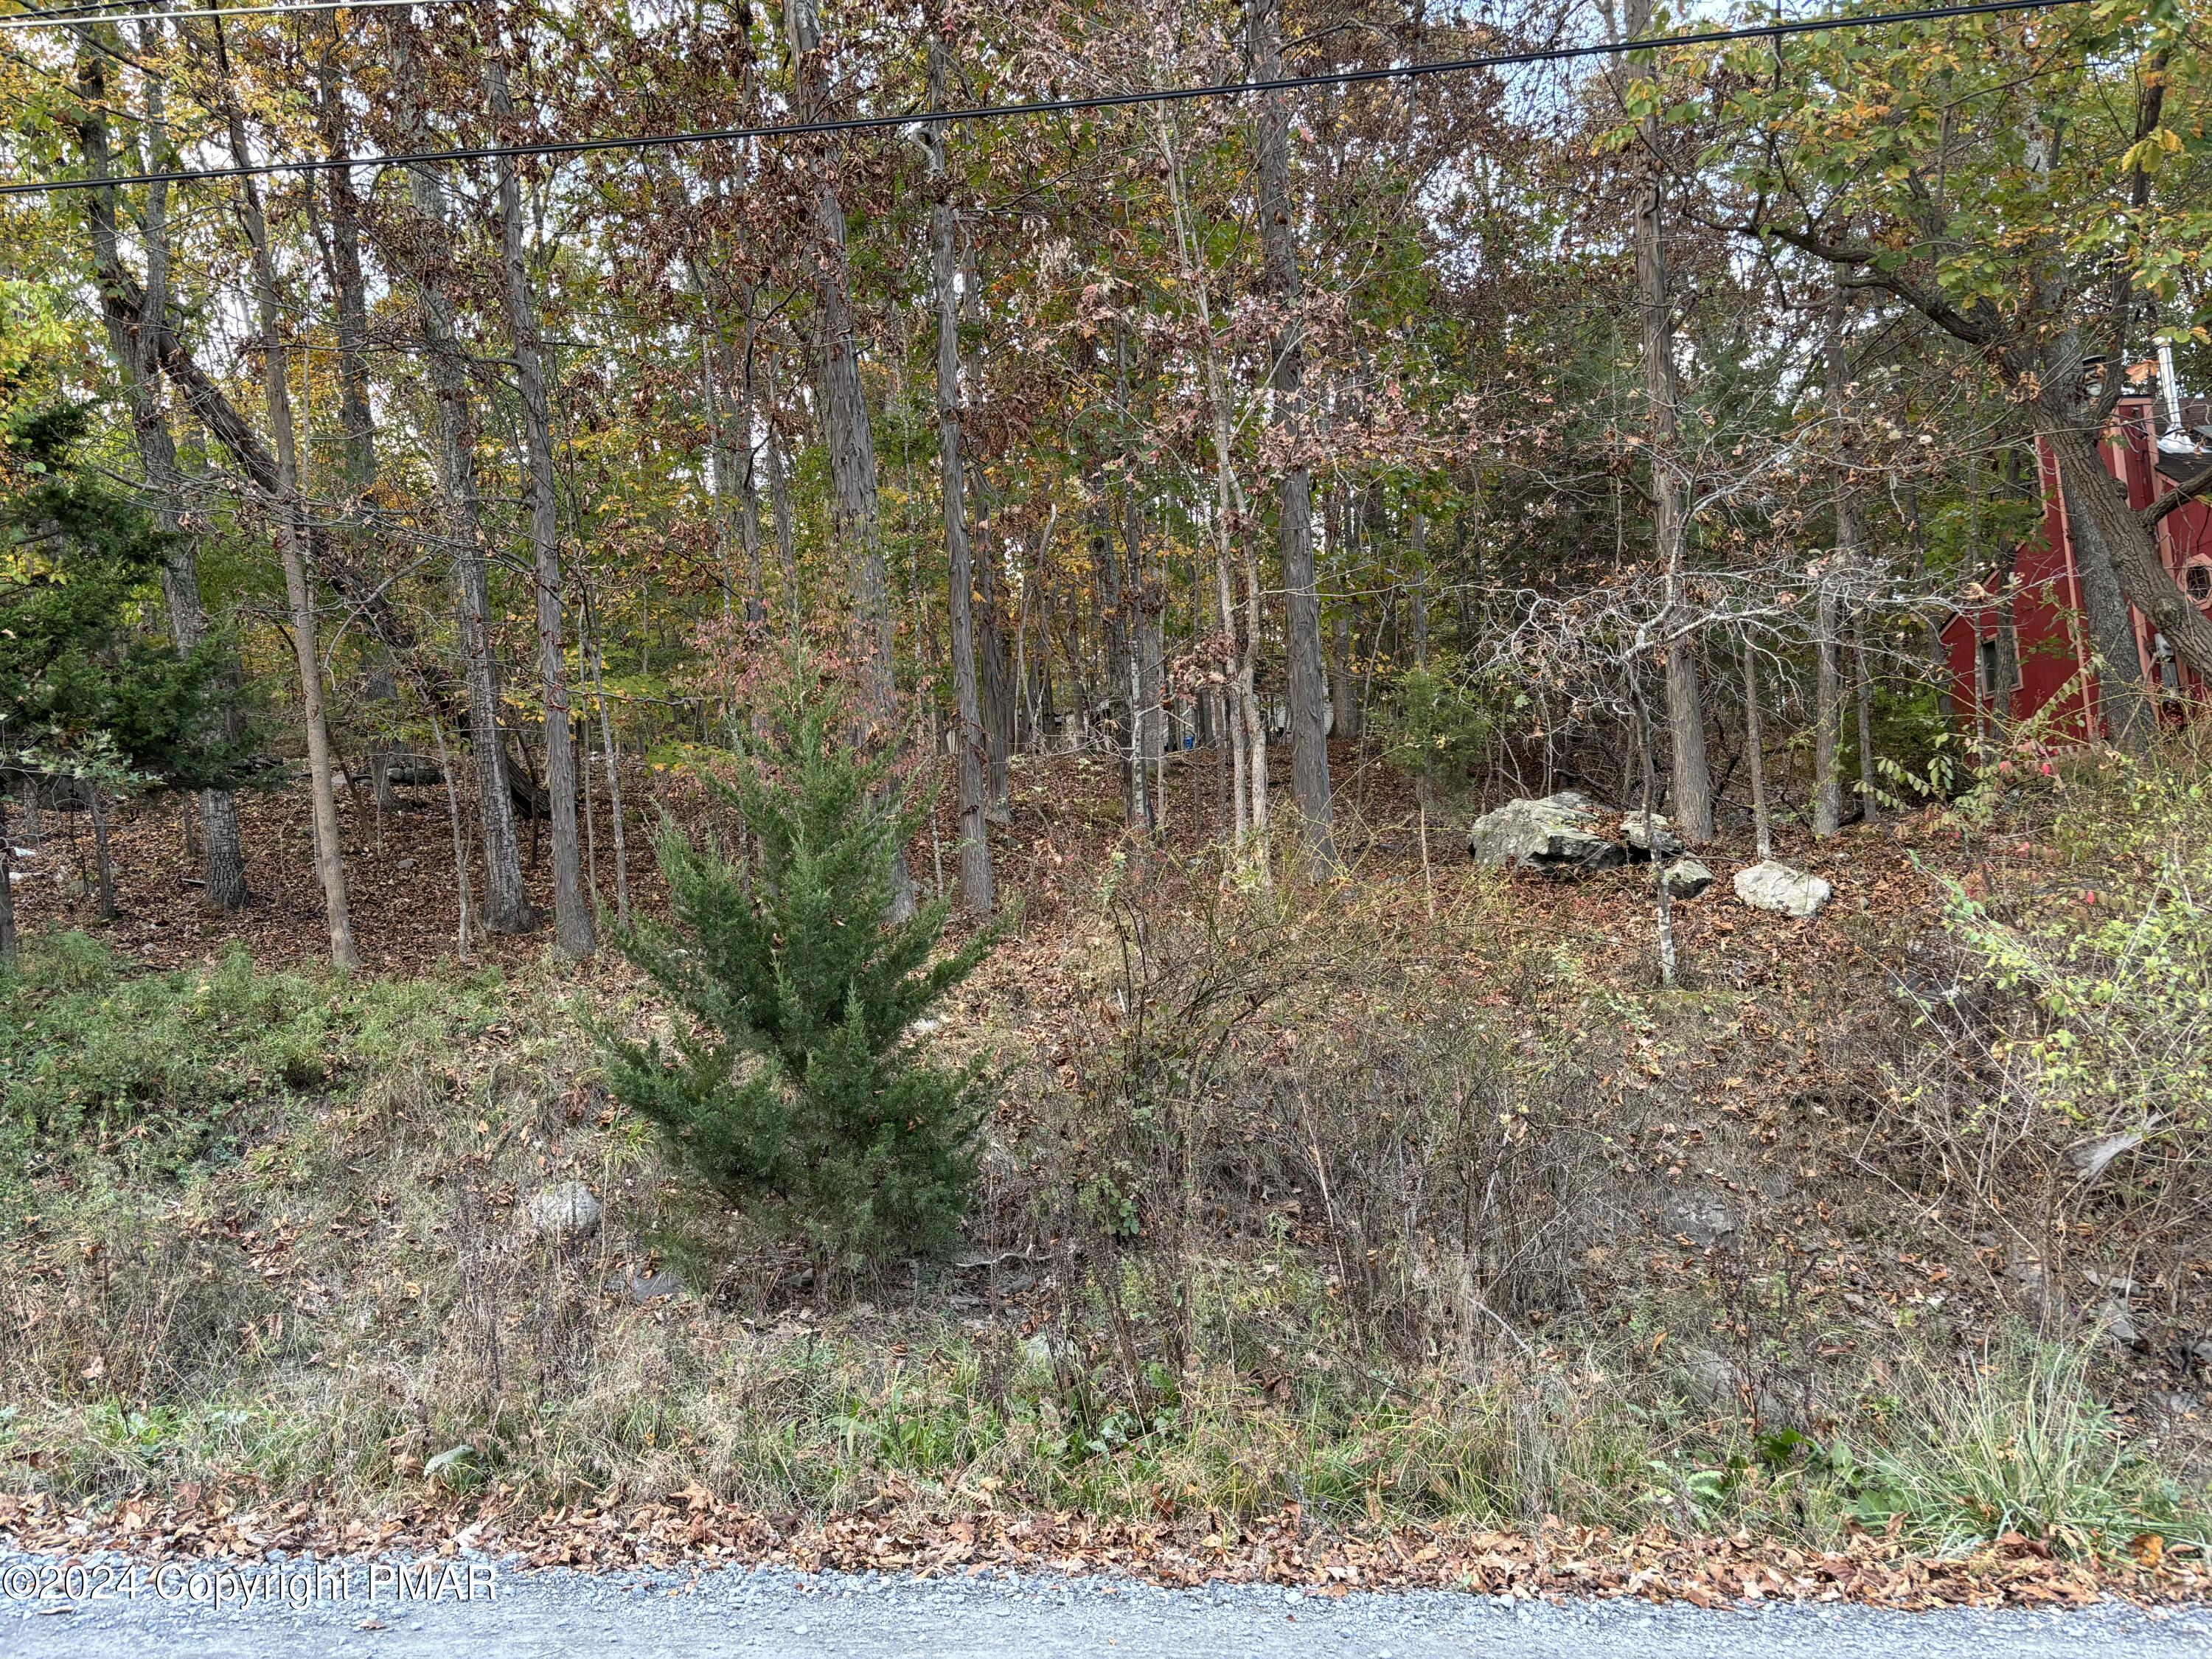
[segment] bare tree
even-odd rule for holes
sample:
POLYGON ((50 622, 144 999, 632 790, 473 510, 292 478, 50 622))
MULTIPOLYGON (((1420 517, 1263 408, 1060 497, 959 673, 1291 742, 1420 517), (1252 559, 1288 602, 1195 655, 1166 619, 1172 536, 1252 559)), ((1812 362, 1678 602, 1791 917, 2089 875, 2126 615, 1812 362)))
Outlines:
MULTIPOLYGON (((268 502, 286 589, 290 640, 297 666, 309 769, 315 865, 324 896, 332 963, 342 970, 356 969, 361 961, 352 936, 342 839, 334 793, 332 758, 324 703, 314 593, 307 568, 307 520, 298 489, 295 441, 283 341, 282 304, 258 185, 250 172, 240 181, 238 211, 248 240, 261 341, 263 375, 275 471, 268 502)), ((213 25, 214 52, 234 164, 248 169, 253 163, 239 104, 229 85, 229 68, 221 20, 213 25)))
MULTIPOLYGON (((434 411, 433 451, 442 505, 441 516, 452 554, 455 605, 467 714, 470 757, 477 800, 478 836, 485 872, 484 921, 493 934, 516 934, 537 927, 538 917, 526 892, 499 713, 498 665, 491 638, 491 601, 475 459, 477 420, 452 297, 447 288, 454 262, 448 203, 438 173, 418 166, 407 171, 414 222, 386 240, 386 250, 415 287, 434 411)), ((404 122, 416 149, 429 148, 429 136, 416 88, 409 27, 402 22, 391 30, 393 84, 402 89, 404 122)))
MULTIPOLYGON (((524 251, 520 184, 513 156, 502 155, 496 165, 502 275, 501 301, 515 362, 527 463, 525 487, 532 564, 548 793, 550 796, 556 948, 571 958, 587 958, 596 950, 595 924, 583 890, 571 706, 566 674, 558 521, 550 404, 542 362, 540 333, 524 251)), ((511 138, 514 113, 505 61, 495 52, 487 64, 488 88, 495 128, 511 138)))
MULTIPOLYGON (((959 828, 959 884, 962 906, 975 917, 988 916, 994 906, 994 875, 988 830, 987 736, 982 726, 975 648, 974 572, 965 514, 960 404, 960 363, 954 224, 946 164, 945 125, 933 123, 927 137, 928 170, 933 198, 930 222, 932 267, 936 310, 936 393, 940 495, 949 562, 948 603, 957 719, 957 801, 959 828)), ((928 91, 933 108, 945 106, 947 52, 941 34, 935 34, 929 47, 928 91)))
MULTIPOLYGON (((847 247, 847 220, 830 170, 818 157, 815 166, 814 325, 820 416, 830 461, 835 527, 850 564, 865 710, 880 742, 896 742, 898 718, 894 658, 895 633, 881 535, 878 468, 871 422, 859 371, 847 247)), ((786 27, 793 60, 800 119, 820 118, 830 106, 817 0, 787 0, 786 27)), ((899 921, 912 914, 916 902, 902 848, 894 870, 893 918, 899 921)))
MULTIPOLYGON (((1310 471, 1296 459, 1285 467, 1279 486, 1278 528, 1286 599, 1285 632, 1292 793, 1297 823, 1294 827, 1309 873, 1332 869, 1336 866, 1325 712, 1327 696, 1313 541, 1310 471)), ((1301 296, 1297 234, 1289 189, 1288 110, 1283 94, 1261 94, 1258 107, 1257 199, 1266 286, 1272 299, 1290 314, 1274 342, 1271 383, 1275 399, 1270 419, 1297 441, 1297 426, 1303 403, 1303 356, 1297 307, 1301 296)), ((1249 11, 1254 74, 1263 82, 1282 76, 1280 0, 1255 0, 1249 11)))
MULTIPOLYGON (((191 651, 206 638, 207 622, 199 592, 197 540, 185 530, 184 484, 160 384, 160 349, 170 295, 167 183, 151 184, 137 232, 144 263, 144 283, 134 297, 122 261, 115 191, 100 189, 85 194, 85 210, 109 351, 118 369, 148 495, 165 544, 161 581, 172 639, 179 650, 191 651)), ((203 904, 218 914, 235 913, 249 902, 235 798, 227 790, 198 791, 203 860, 203 904)), ((79 54, 77 76, 85 112, 78 130, 89 176, 104 179, 111 171, 105 58, 88 48, 79 54)), ((158 76, 145 81, 145 125, 159 158, 167 155, 164 82, 158 76)), ((150 46, 158 27, 149 22, 142 30, 150 46)))

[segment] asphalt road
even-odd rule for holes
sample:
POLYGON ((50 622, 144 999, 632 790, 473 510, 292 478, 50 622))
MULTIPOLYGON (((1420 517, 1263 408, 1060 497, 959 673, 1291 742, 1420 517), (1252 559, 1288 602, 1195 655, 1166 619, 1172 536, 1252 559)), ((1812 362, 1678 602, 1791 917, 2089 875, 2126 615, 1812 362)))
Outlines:
POLYGON ((1852 1607, 1769 1606, 1711 1611, 1625 1601, 1518 1604, 1451 1594, 1353 1595, 1330 1601, 1256 1588, 1172 1591, 1108 1581, 996 1577, 940 1581, 731 1570, 696 1574, 516 1574, 482 1563, 403 1570, 391 1563, 322 1571, 286 1561, 237 1569, 197 1566, 129 1579, 114 1562, 72 1577, 46 1558, 0 1554, 0 1655, 8 1659, 355 1659, 447 1658, 713 1659, 714 1656, 916 1659, 1243 1659, 1288 1655, 1404 1659, 1477 1654, 1508 1659, 2017 1659, 2110 1654, 2147 1659, 2212 1656, 2212 1609, 2147 1613, 2119 1605, 2059 1613, 1951 1611, 1913 1615, 1852 1607))

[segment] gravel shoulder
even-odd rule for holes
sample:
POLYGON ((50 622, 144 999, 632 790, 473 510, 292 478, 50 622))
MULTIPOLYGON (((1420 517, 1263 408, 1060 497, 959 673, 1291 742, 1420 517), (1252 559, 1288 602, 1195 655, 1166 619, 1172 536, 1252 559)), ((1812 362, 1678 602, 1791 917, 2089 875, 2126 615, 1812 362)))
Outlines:
POLYGON ((0 1554, 0 1655, 18 1659, 140 1659, 155 1653, 203 1659, 379 1659, 431 1655, 501 1659, 585 1654, 634 1659, 768 1655, 846 1659, 1086 1659, 1135 1655, 1218 1659, 1295 1655, 1402 1659, 1476 1653, 1526 1659, 1904 1659, 2127 1654, 2146 1659, 2212 1655, 2212 1607, 2141 1610, 2120 1602, 2063 1612, 1949 1610, 1914 1615, 1855 1607, 1767 1604, 1718 1611, 1622 1600, 1553 1604, 1445 1593, 1354 1594, 1332 1600, 1248 1587, 1176 1590, 1125 1582, 998 1573, 948 1580, 728 1568, 702 1572, 512 1572, 487 1561, 325 1565, 318 1582, 306 1563, 191 1564, 127 1580, 121 1558, 84 1557, 95 1571, 71 1577, 59 1558, 0 1554))

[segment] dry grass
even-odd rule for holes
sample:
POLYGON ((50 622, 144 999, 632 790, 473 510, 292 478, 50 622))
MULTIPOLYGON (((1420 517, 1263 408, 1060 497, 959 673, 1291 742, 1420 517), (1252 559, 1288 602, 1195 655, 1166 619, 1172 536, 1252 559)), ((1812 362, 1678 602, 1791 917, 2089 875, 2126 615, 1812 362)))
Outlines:
MULTIPOLYGON (((705 1486, 761 1510, 816 1515, 973 1498, 1113 1516, 1251 1516, 1288 1503, 1352 1523, 1407 1517, 1759 1527, 1814 1539, 1897 1512, 1940 1541, 1971 1510, 1950 1499, 2005 1486, 2007 1443, 1917 1404, 1956 1398, 1957 1356, 2005 1325, 2004 1285, 1857 1161, 1881 1009, 1866 968, 1896 918, 1845 916, 1869 957, 1842 952, 1740 988, 1729 971, 1664 996, 1639 976, 1633 887, 1563 895, 1455 873, 1429 925, 1424 896, 1387 881, 1268 894, 1216 863, 1155 859, 1070 884, 972 987, 934 1042, 994 1050, 1006 1071, 968 1256, 829 1287, 743 1218, 715 1212, 599 1090, 586 1024, 638 1027, 659 1017, 618 975, 581 987, 544 971, 342 985, 233 967, 155 981, 50 938, 36 1017, 113 1028, 107 1060, 48 1085, 87 1133, 19 1125, 3 1297, 22 1357, 8 1372, 0 1443, 16 1480, 77 1496, 234 1483, 374 1510, 439 1489, 501 1488, 528 1503, 705 1486), (528 1194, 561 1179, 586 1182, 605 1207, 589 1238, 549 1241, 521 1220, 528 1194), (635 1306, 629 1276, 676 1269, 684 1295, 635 1306), (1728 1215, 1711 1243, 1683 1235, 1685 1196, 1728 1215), (194 1012, 210 997, 259 1021, 252 1040, 194 1012)), ((2139 1457, 2149 1425, 2100 1413, 2094 1394, 2148 1389, 2111 1364, 2052 1370, 2054 1347, 1997 1346, 1991 1399, 2030 1376, 2074 1448, 2064 1479, 2007 1502, 2096 1547, 2124 1525, 2188 1531, 2194 1453, 2170 1434, 2163 1473, 2139 1457)))

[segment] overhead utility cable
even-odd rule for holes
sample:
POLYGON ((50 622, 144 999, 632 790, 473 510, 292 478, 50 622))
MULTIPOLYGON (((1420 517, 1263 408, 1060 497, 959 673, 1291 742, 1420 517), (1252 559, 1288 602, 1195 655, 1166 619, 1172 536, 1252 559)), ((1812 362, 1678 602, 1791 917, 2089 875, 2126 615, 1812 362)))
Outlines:
POLYGON ((1371 83, 1457 73, 1676 49, 1986 15, 2043 11, 2088 3, 2091 0, 1972 0, 1969 3, 1759 24, 1625 41, 1542 48, 1425 63, 1410 63, 1253 81, 1143 89, 1009 104, 858 116, 743 127, 474 147, 360 157, 314 158, 127 175, 29 181, 0 185, 0 197, 166 183, 173 184, 390 166, 425 166, 485 159, 571 156, 597 153, 875 131, 937 123, 970 123, 1371 83))
POLYGON ((295 0, 283 3, 173 10, 143 9, 118 13, 91 6, 72 7, 19 12, 0 16, 0 30, 82 27, 90 24, 155 21, 184 21, 204 19, 244 18, 405 6, 453 3, 455 0, 295 0))

